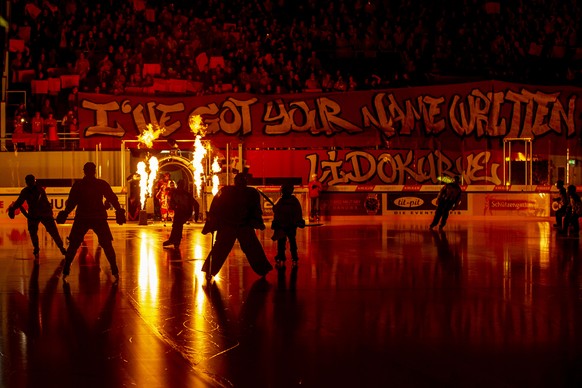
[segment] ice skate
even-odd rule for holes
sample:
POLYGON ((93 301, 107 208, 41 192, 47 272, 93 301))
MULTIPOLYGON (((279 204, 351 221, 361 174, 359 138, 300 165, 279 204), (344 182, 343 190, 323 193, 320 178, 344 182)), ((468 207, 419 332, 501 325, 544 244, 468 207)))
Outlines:
POLYGON ((169 247, 174 245, 174 243, 172 241, 168 240, 166 241, 164 241, 162 245, 163 245, 164 248, 171 248, 169 247))
POLYGON ((65 263, 63 266, 62 275, 63 281, 66 281, 67 278, 70 274, 70 262, 69 264, 65 263))

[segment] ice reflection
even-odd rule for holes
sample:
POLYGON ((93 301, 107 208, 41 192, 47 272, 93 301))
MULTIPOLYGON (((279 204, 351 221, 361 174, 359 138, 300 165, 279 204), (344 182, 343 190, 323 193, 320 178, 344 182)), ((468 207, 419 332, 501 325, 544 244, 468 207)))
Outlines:
MULTIPOLYGON (((14 226, 5 227, 0 271, 7 281, 0 282, 2 328, 0 332, 0 387, 43 386, 48 381, 58 381, 60 388, 93 386, 187 387, 395 386, 405 381, 407 386, 525 386, 581 386, 578 368, 582 346, 580 239, 557 237, 550 225, 518 219, 507 222, 480 220, 465 223, 455 216, 444 231, 431 231, 417 221, 387 220, 385 224, 365 223, 304 228, 299 233, 300 266, 281 268, 260 280, 252 270, 237 244, 219 275, 223 278, 208 285, 200 268, 211 247, 211 237, 201 235, 197 224, 187 229, 180 250, 161 249, 165 229, 154 225, 111 227, 123 277, 116 295, 106 275, 107 265, 99 270, 97 242, 88 234, 88 249, 79 253, 69 287, 62 286, 59 252, 45 241, 40 266, 33 272, 29 239, 17 247, 7 237, 14 226), (210 384, 202 384, 194 377, 202 375, 210 384), (564 384, 571 375, 577 384, 564 384), (336 365, 348 366, 338 373, 336 365)), ((271 241, 262 239, 271 259, 276 251, 271 241)))
POLYGON ((196 260, 200 260, 204 257, 202 257, 203 247, 199 244, 195 244, 194 247, 194 259, 196 260))
POLYGON ((145 317, 157 318, 159 315, 159 275, 156 252, 158 249, 146 231, 142 230, 140 233, 139 262, 138 287, 139 291, 139 300, 141 312, 145 317))
POLYGON ((193 271, 194 289, 196 304, 196 311, 202 314, 205 308, 206 298, 203 288, 205 281, 205 273, 201 271, 202 266, 204 261, 198 260, 194 262, 193 271))
POLYGON ((539 232, 539 242, 540 262, 540 266, 543 270, 549 267, 550 255, 549 256, 550 237, 552 236, 550 228, 550 224, 546 222, 539 222, 537 224, 539 232))

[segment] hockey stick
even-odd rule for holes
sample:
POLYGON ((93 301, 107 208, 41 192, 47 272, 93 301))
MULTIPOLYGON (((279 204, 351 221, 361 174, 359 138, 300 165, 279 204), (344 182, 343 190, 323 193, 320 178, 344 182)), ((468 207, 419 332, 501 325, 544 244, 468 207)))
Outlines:
POLYGON ((212 270, 212 265, 213 251, 215 240, 215 231, 211 231, 211 250, 209 254, 209 261, 208 272, 207 272, 205 277, 208 282, 212 280, 213 275, 211 274, 212 270))
POLYGON ((275 203, 263 192, 260 189, 256 188, 255 188, 263 198, 267 201, 273 206, 275 206, 275 203))

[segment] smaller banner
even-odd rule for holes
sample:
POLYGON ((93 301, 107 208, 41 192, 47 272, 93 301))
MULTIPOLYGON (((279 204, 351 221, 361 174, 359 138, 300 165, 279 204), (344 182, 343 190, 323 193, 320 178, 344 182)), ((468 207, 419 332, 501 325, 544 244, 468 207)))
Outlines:
POLYGON ((330 193, 323 192, 320 198, 320 216, 343 216, 374 215, 382 215, 381 208, 382 195, 379 193, 372 192, 330 193))
POLYGON ((506 194, 500 193, 486 193, 482 194, 472 194, 473 215, 494 216, 517 216, 540 217, 546 217, 550 216, 550 201, 551 195, 547 193, 526 194, 510 193, 506 194))
MULTIPOLYGON (((387 196, 387 205, 386 210, 391 214, 424 214, 428 215, 433 214, 437 207, 437 201, 438 192, 427 193, 423 192, 405 192, 399 193, 389 193, 387 196)), ((466 192, 462 192, 460 204, 453 210, 457 212, 462 211, 466 212, 468 209, 468 198, 466 192)))

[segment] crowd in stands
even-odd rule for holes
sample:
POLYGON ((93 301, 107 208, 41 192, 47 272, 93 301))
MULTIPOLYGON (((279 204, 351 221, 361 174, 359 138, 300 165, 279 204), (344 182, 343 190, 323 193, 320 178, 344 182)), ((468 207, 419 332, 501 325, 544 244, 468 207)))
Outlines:
MULTIPOLYGON (((9 68, 12 75, 22 70, 34 70, 34 80, 48 79, 54 72, 78 76, 78 89, 66 88, 56 95, 46 94, 41 100, 49 100, 59 117, 70 114, 77 91, 119 94, 148 90, 159 79, 185 80, 197 86, 188 92, 201 95, 228 92, 246 92, 264 94, 295 93, 309 91, 337 92, 422 85, 463 80, 494 79, 536 84, 580 84, 582 52, 578 30, 582 16, 579 3, 559 0, 452 0, 447 2, 400 0, 208 0, 203 1, 169 0, 11 0, 9 39, 23 41, 22 48, 10 51, 9 68)), ((23 88, 20 79, 11 76, 11 89, 23 88)), ((29 102, 33 112, 42 108, 38 99, 29 102)))

